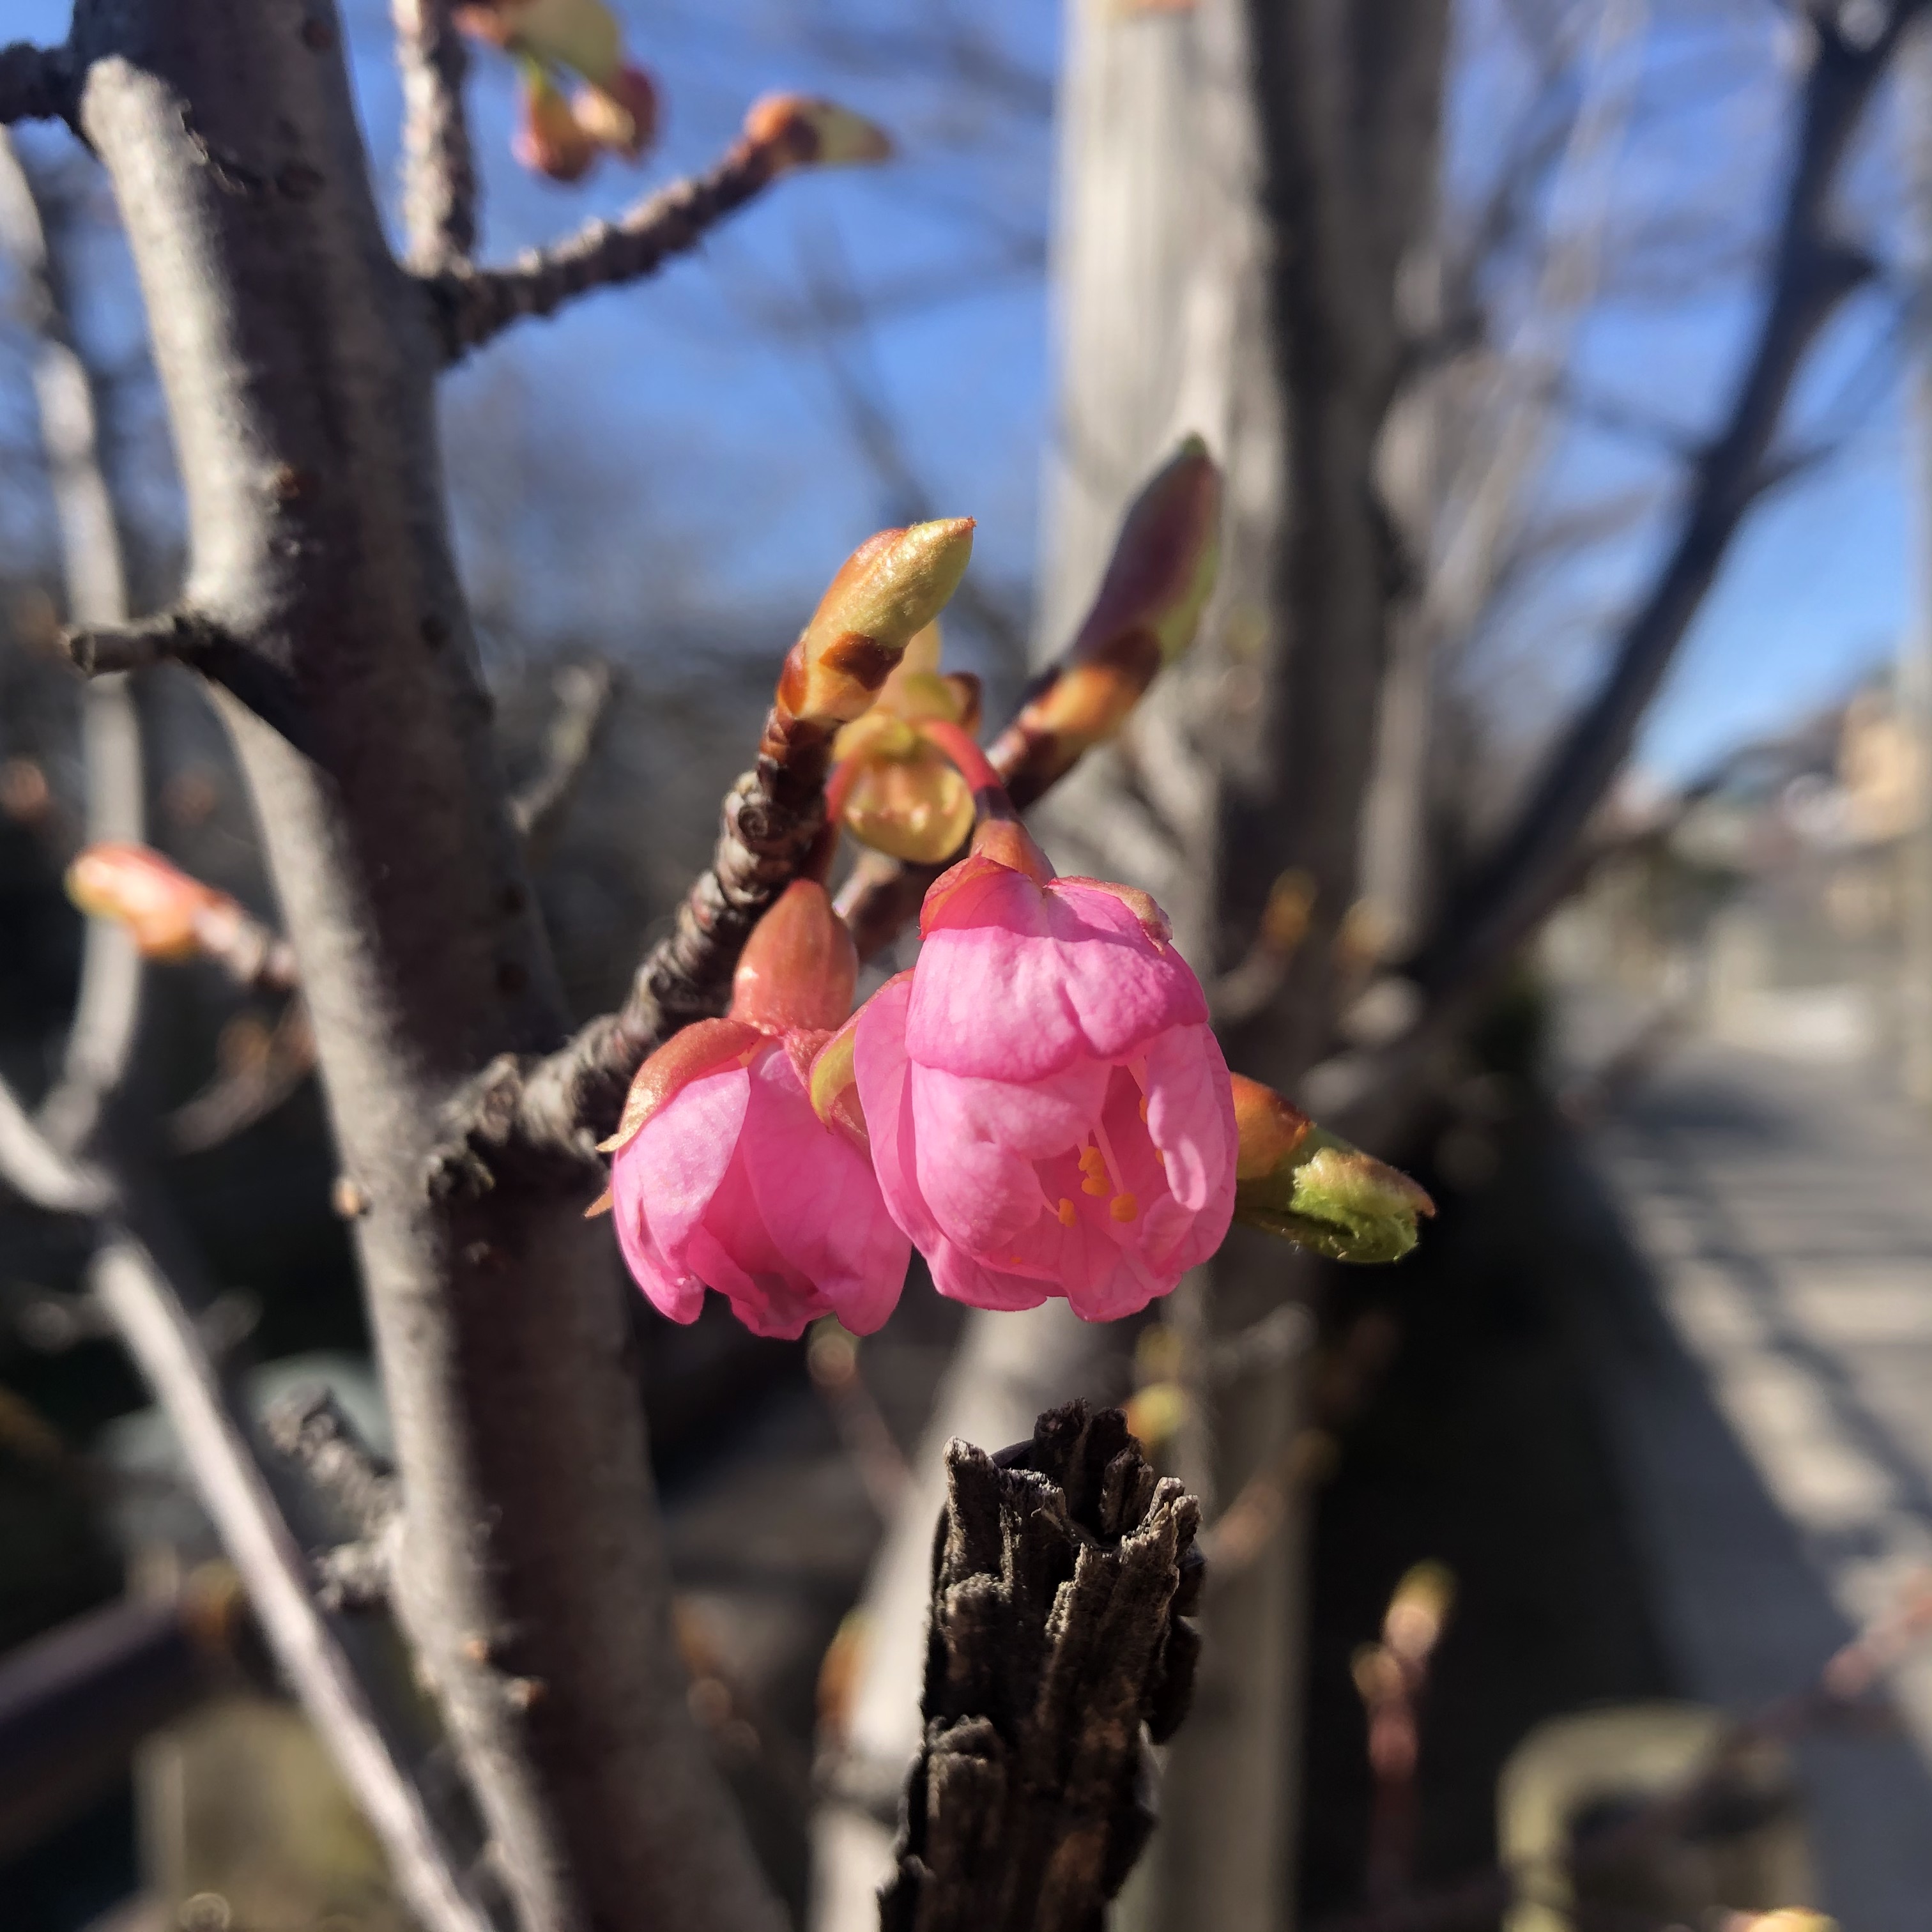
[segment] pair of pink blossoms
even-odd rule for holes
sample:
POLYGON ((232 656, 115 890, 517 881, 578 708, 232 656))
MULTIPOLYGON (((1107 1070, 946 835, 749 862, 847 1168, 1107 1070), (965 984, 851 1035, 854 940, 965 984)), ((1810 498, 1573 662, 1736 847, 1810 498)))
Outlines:
POLYGON ((789 1338, 828 1313, 858 1334, 877 1330, 896 1304, 914 1244, 943 1294, 984 1309, 1022 1310, 1062 1294, 1084 1318, 1108 1320, 1138 1311, 1220 1246, 1234 1208, 1238 1134, 1228 1074, 1197 977, 1172 948, 1166 918, 1143 893, 1091 880, 1054 878, 1018 828, 995 825, 927 894, 917 965, 886 983, 848 1021, 857 965, 850 940, 818 884, 795 883, 755 931, 740 970, 730 1017, 688 1027, 644 1064, 614 1142, 612 1198, 624 1257, 645 1294, 672 1319, 694 1321, 707 1287, 721 1292, 756 1333, 789 1338))

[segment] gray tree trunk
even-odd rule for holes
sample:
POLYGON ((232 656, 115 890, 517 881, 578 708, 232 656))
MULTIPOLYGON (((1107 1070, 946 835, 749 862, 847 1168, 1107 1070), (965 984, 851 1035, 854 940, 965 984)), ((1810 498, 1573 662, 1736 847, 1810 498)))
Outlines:
POLYGON ((781 1922, 686 1710, 625 1316, 607 1231, 585 1222, 575 1176, 508 1171, 478 1197, 432 1193, 428 1174, 441 1107, 494 1054, 555 1047, 567 1024, 495 769, 488 706, 449 551, 434 422, 440 354, 430 302, 392 259, 372 196, 333 8, 326 0, 82 0, 74 45, 86 70, 80 123, 110 173, 142 284, 188 502, 190 604, 220 633, 230 680, 300 722, 301 751, 226 693, 218 694, 249 780, 315 1027, 323 1084, 344 1166, 368 1205, 355 1227, 407 1496, 397 1605, 478 1790, 501 1869, 530 1932, 602 1927, 760 1932, 781 1922))

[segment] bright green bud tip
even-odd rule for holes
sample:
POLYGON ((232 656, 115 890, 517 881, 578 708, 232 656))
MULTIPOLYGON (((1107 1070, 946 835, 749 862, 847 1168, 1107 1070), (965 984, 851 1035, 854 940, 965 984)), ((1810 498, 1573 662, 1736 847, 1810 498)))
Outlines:
POLYGON ((1388 1263, 1401 1259, 1417 1245, 1418 1216, 1433 1215, 1435 1206, 1426 1192, 1406 1175, 1317 1128, 1311 1127, 1290 1155, 1264 1173, 1242 1180, 1238 1184, 1236 1219, 1336 1260, 1356 1264, 1388 1263))

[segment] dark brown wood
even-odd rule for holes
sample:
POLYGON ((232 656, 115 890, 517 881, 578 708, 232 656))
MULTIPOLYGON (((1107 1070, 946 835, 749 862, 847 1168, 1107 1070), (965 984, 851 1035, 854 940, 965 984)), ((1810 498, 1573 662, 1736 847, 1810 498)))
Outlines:
POLYGON ((1176 1480, 1156 1477, 1119 1412, 1073 1402, 1040 1416, 1032 1441, 994 1456, 956 1438, 947 1450, 949 1494, 935 1542, 922 1748, 909 1777, 896 1876, 881 1900, 881 1932, 1095 1932, 1151 1832, 1148 1746, 1168 1737, 1186 1714, 1198 1645, 1187 1616, 1198 1596, 1204 1566, 1195 1544, 1199 1506, 1176 1480))

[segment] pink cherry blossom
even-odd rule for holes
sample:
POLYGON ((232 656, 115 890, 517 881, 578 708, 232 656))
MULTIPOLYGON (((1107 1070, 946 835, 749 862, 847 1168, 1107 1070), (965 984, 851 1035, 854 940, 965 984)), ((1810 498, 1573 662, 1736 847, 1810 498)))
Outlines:
POLYGON ((1172 947, 1165 920, 1145 895, 1093 880, 1044 878, 976 854, 940 878, 927 898, 918 964, 877 993, 856 1021, 853 1067, 885 1204, 927 1258, 941 1293, 983 1308, 1023 1309, 1063 1294, 1082 1316, 1106 1320, 1136 1312, 1220 1246, 1233 1214, 1238 1138, 1228 1075, 1197 977, 1172 947))
POLYGON ((745 1325, 761 1335, 794 1339, 815 1318, 832 1314, 856 1334, 876 1330, 897 1302, 910 1256, 908 1240, 887 1213, 862 1140, 844 1126, 824 1123, 812 1108, 806 1078, 813 1056, 850 1006, 856 960, 820 885, 797 882, 760 926, 740 970, 731 1017, 688 1026, 646 1060, 637 1077, 614 1146, 610 1190, 622 1256, 641 1289, 664 1314, 683 1324, 696 1320, 707 1288, 725 1294, 745 1325))

